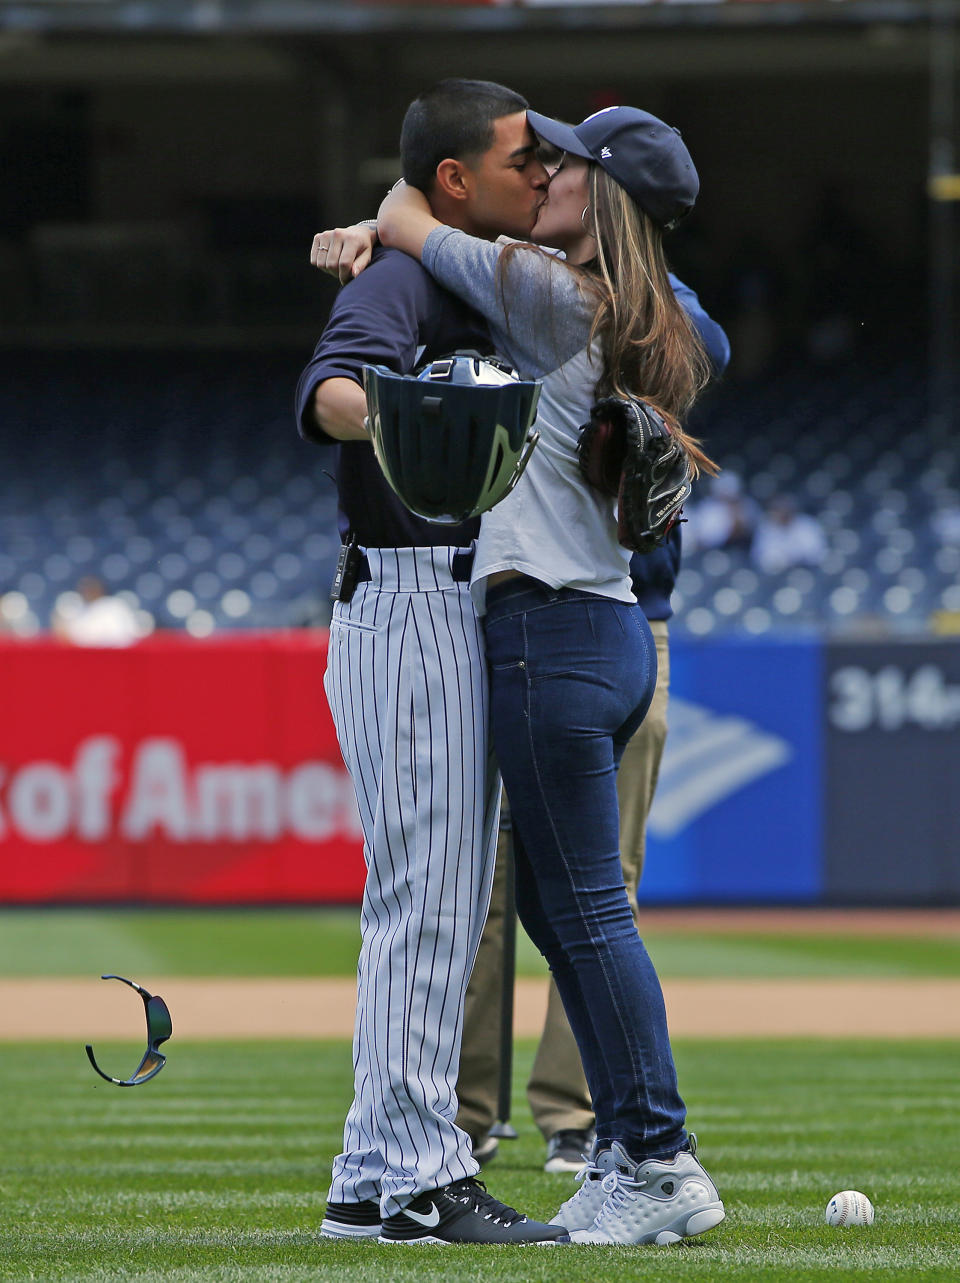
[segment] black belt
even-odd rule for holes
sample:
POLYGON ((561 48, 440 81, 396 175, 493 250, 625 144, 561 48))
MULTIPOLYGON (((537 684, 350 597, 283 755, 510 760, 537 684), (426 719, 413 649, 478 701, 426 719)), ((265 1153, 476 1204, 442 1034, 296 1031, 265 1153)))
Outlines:
MULTIPOLYGON (((474 560, 474 553, 472 549, 466 549, 453 555, 451 571, 452 577, 455 582, 469 582, 471 576, 474 560)), ((356 582, 367 582, 371 580, 371 573, 368 559, 365 554, 361 554, 358 560, 356 582)))
POLYGON ((485 600, 488 607, 495 601, 533 590, 545 590, 550 591, 549 586, 534 577, 521 573, 500 581, 487 587, 485 595, 485 600))

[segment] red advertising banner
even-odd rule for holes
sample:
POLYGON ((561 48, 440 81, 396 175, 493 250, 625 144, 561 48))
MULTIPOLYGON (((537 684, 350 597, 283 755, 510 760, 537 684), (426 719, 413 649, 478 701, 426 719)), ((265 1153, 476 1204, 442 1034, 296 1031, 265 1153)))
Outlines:
POLYGON ((182 635, 156 636, 126 650, 77 649, 50 640, 0 643, 0 903, 52 902, 282 903, 296 901, 357 902, 363 887, 362 841, 352 785, 342 763, 323 689, 327 634, 307 632, 198 641, 182 635))

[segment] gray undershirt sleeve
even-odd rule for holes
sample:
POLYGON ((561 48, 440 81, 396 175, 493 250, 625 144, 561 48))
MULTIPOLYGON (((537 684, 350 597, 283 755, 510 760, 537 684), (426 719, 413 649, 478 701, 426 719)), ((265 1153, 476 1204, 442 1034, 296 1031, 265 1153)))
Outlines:
POLYGON ((540 378, 561 366, 585 346, 593 310, 583 296, 577 276, 560 260, 534 247, 516 249, 502 274, 499 263, 505 247, 446 226, 431 231, 422 250, 423 265, 436 280, 487 318, 496 349, 516 366, 524 377, 540 378))

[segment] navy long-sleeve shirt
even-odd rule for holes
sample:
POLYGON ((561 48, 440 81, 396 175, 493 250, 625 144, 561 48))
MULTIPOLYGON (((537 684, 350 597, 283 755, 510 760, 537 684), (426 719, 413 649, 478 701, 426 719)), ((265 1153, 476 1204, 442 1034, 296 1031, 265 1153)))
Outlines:
POLYGON ((312 413, 316 385, 330 378, 349 378, 362 385, 362 367, 366 364, 383 365, 395 373, 409 374, 420 364, 465 348, 487 353, 492 351, 485 321, 434 281, 417 260, 399 251, 377 247, 370 265, 339 292, 313 357, 300 376, 296 394, 296 415, 301 435, 320 444, 337 446, 338 522, 342 539, 349 529, 363 547, 468 546, 479 532, 479 518, 456 526, 431 523, 409 511, 387 483, 369 441, 335 441, 319 429, 312 413))
MULTIPOLYGON (((634 554, 630 567, 634 592, 646 617, 652 620, 668 620, 672 615, 671 595, 675 586, 681 558, 681 527, 676 525, 662 546, 647 554, 634 554)), ((670 280, 678 300, 687 312, 698 332, 708 355, 715 375, 722 373, 730 359, 730 345, 725 331, 704 310, 695 292, 671 273, 670 280)))

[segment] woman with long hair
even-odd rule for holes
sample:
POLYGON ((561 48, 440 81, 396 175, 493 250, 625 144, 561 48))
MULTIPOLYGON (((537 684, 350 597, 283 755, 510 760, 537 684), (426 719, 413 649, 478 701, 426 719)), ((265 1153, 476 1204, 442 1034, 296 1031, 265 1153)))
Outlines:
POLYGON ((532 129, 561 152, 535 231, 537 241, 560 249, 562 256, 520 243, 494 244, 438 222, 419 191, 400 184, 381 205, 377 228, 382 242, 416 256, 439 282, 487 317, 494 345, 525 377, 543 381, 537 421, 541 439, 516 490, 482 518, 471 587, 484 624, 491 687, 492 735, 513 817, 519 919, 550 965, 578 1044, 595 1108, 597 1140, 579 1189, 555 1216, 577 1242, 599 1243, 674 1242, 710 1229, 724 1218, 717 1189, 697 1160, 677 1082, 660 983, 634 924, 623 882, 618 845, 617 767, 625 746, 645 715, 656 680, 656 657, 650 629, 631 592, 628 551, 618 543, 615 502, 583 480, 578 461, 578 434, 598 396, 642 397, 656 405, 687 449, 694 471, 716 469, 681 425, 710 372, 703 349, 669 282, 662 235, 692 207, 700 184, 678 132, 639 109, 614 106, 571 127, 529 111, 532 129))

